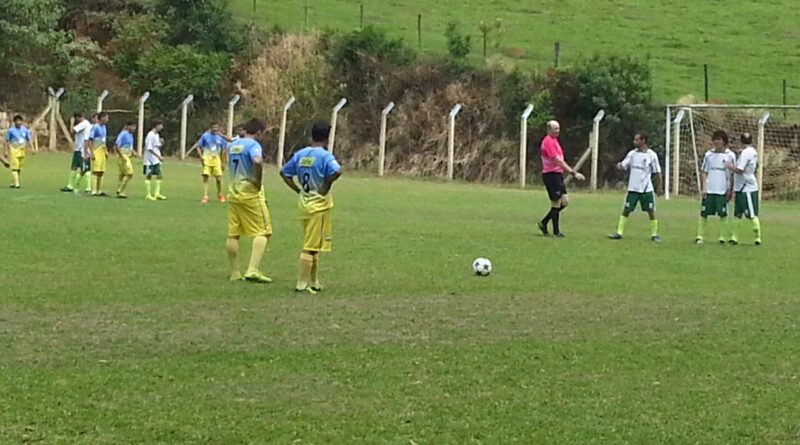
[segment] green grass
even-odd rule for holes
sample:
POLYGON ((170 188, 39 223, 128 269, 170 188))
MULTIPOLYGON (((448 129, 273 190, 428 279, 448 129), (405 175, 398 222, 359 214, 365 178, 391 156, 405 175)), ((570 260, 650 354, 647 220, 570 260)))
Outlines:
POLYGON ((142 179, 138 175, 131 187, 136 199, 124 201, 74 197, 56 192, 66 178, 67 155, 30 156, 22 191, 0 189, 3 236, 0 265, 0 443, 93 444, 325 444, 606 444, 784 444, 800 442, 798 383, 800 299, 800 243, 797 236, 798 205, 767 203, 762 211, 766 245, 761 248, 692 245, 698 204, 692 200, 659 201, 664 244, 651 245, 645 216, 637 213, 628 226, 629 239, 617 244, 604 238, 615 225, 623 195, 576 193, 562 223, 570 238, 560 241, 533 236, 532 221, 548 207, 543 193, 465 184, 451 184, 347 174, 336 187, 335 251, 322 260, 327 291, 316 299, 292 293, 299 237, 293 194, 281 186, 272 168, 266 186, 276 232, 264 265, 277 283, 262 287, 226 281, 225 205, 199 205, 199 166, 168 161, 164 191, 171 200, 152 204, 141 199, 142 179), (470 262, 479 255, 493 259, 496 273, 485 279, 470 276, 470 262))
MULTIPOLYGON (((311 0, 309 4, 309 27, 349 31, 360 26, 360 4, 365 4, 365 23, 382 27, 417 47, 417 14, 423 14, 423 51, 443 54, 446 50, 444 31, 446 23, 456 18, 473 37, 473 53, 482 56, 482 38, 478 26, 481 21, 503 20, 501 48, 523 48, 528 54, 528 59, 521 61, 522 66, 540 70, 553 65, 553 42, 562 43, 562 63, 570 64, 583 55, 617 53, 650 58, 656 94, 661 101, 669 102, 689 93, 703 99, 703 63, 710 66, 710 97, 734 103, 780 103, 782 99, 782 81, 787 78, 792 86, 800 84, 796 74, 798 65, 797 48, 800 11, 794 0, 752 1, 748 0, 704 1, 681 0, 661 1, 620 0, 612 1, 584 0, 545 0, 536 2, 517 0, 487 0, 476 2, 453 0, 424 1, 420 0, 311 0)), ((297 0, 259 0, 254 14, 252 0, 231 0, 231 8, 238 15, 266 27, 278 26, 296 31, 304 28, 304 2, 297 0)), ((795 88, 790 91, 789 104, 800 101, 800 90, 795 88)))

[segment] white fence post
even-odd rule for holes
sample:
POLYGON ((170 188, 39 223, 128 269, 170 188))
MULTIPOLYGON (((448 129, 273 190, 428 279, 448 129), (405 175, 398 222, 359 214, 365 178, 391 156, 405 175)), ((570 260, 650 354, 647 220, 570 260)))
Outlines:
POLYGON ((593 126, 590 144, 592 150, 591 154, 592 158, 591 163, 591 176, 590 187, 592 191, 597 190, 598 184, 598 178, 599 146, 599 135, 600 123, 603 119, 605 115, 605 110, 600 110, 594 118, 593 121, 593 126))
POLYGON ((338 123, 338 114, 341 109, 347 104, 347 99, 342 98, 333 109, 332 113, 331 122, 331 131, 329 137, 328 148, 331 154, 335 153, 334 152, 336 132, 338 123))
POLYGON ((55 151, 57 147, 57 117, 60 112, 60 99, 64 92, 64 88, 59 88, 59 90, 55 92, 52 88, 48 88, 48 92, 50 93, 50 98, 52 106, 50 111, 49 130, 49 144, 48 149, 51 151, 55 151))
POLYGON ((395 102, 390 102, 383 110, 381 116, 379 143, 379 157, 378 176, 384 176, 385 160, 387 124, 388 116, 395 107, 395 102))
POLYGON ((145 108, 145 104, 149 98, 150 94, 149 92, 145 92, 139 99, 138 119, 137 132, 137 152, 139 156, 142 156, 143 149, 145 108))
POLYGON ((279 168, 283 166, 285 146, 285 142, 287 126, 287 116, 289 110, 297 99, 293 96, 283 105, 282 116, 280 125, 279 142, 276 163, 279 168))
POLYGON ((184 160, 186 156, 187 135, 188 115, 188 106, 192 103, 193 99, 193 95, 188 95, 181 105, 181 122, 180 145, 180 159, 184 160))
POLYGON ((452 180, 454 172, 454 159, 455 137, 455 119, 462 109, 462 104, 456 104, 449 113, 449 123, 448 146, 448 153, 447 176, 448 180, 452 180))
POLYGON ((765 126, 770 117, 770 113, 766 111, 759 120, 758 123, 757 148, 758 156, 757 163, 758 161, 758 175, 759 197, 759 204, 763 198, 764 192, 763 176, 765 163, 765 126))
POLYGON ((686 111, 681 108, 673 122, 674 139, 673 170, 673 195, 678 196, 680 191, 680 126, 686 111))
POLYGON ((96 112, 99 113, 103 111, 103 107, 104 101, 107 97, 109 95, 109 91, 107 90, 103 90, 103 91, 100 95, 97 100, 96 112))
POLYGON ((233 130, 235 115, 235 108, 239 101, 241 97, 237 94, 229 101, 228 108, 227 134, 229 138, 233 138, 233 130))
POLYGON ((526 186, 527 172, 526 174, 527 158, 528 136, 528 121, 534 109, 534 105, 529 104, 523 112, 521 116, 520 152, 519 153, 519 176, 520 188, 525 188, 526 186))
POLYGON ((665 157, 664 161, 665 165, 665 182, 664 191, 666 200, 669 200, 670 196, 670 169, 671 129, 671 117, 672 111, 670 106, 666 106, 665 129, 665 157))

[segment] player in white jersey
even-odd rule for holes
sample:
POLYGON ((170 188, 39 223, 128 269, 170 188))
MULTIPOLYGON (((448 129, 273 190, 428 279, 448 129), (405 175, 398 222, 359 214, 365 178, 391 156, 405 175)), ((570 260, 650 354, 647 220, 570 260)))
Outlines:
POLYGON ((144 163, 143 172, 146 178, 145 183, 147 192, 146 199, 152 201, 168 199, 161 194, 161 183, 163 178, 162 169, 163 158, 161 152, 163 141, 159 134, 163 129, 163 123, 159 120, 155 120, 152 125, 151 130, 148 134, 145 140, 145 149, 143 159, 144 163), (153 188, 152 179, 155 176, 155 183, 153 188))
POLYGON ((703 245, 708 216, 719 215, 721 224, 719 240, 720 244, 725 244, 728 233, 728 203, 733 196, 733 181, 732 174, 725 165, 736 162, 735 154, 728 147, 729 137, 723 130, 716 130, 712 136, 713 149, 706 152, 701 170, 702 199, 701 214, 695 243, 703 245))
MULTIPOLYGON (((86 174, 91 171, 91 166, 90 155, 84 152, 86 140, 89 138, 93 123, 85 119, 82 113, 74 113, 73 118, 73 128, 75 145, 71 163, 71 172, 68 184, 60 190, 63 192, 74 192, 78 195, 81 182, 85 176, 89 180, 91 176, 86 174)), ((87 193, 91 193, 91 184, 87 182, 86 189, 87 193)))
POLYGON ((735 218, 730 244, 738 246, 738 230, 743 215, 752 221, 753 230, 756 246, 760 246, 762 242, 759 214, 759 188, 756 176, 756 171, 758 164, 758 153, 752 145, 752 135, 744 132, 739 139, 745 147, 740 154, 736 163, 727 163, 726 167, 734 173, 735 208, 734 213, 735 218))
POLYGON ((656 217, 655 196, 654 191, 660 194, 663 193, 663 179, 657 154, 647 146, 648 135, 639 132, 634 138, 635 149, 630 151, 622 162, 618 164, 617 169, 624 171, 629 171, 628 189, 622 214, 619 220, 616 233, 609 235, 610 240, 622 240, 628 216, 640 205, 642 210, 648 212, 651 223, 651 240, 660 243, 661 239, 658 233, 658 222, 656 217), (652 175, 657 175, 657 185, 654 189, 652 175))

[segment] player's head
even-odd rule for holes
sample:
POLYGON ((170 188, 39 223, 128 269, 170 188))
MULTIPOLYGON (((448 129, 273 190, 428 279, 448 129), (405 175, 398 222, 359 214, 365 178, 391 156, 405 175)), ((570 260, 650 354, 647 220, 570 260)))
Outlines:
POLYGON ((155 119, 154 121, 153 119, 152 125, 151 127, 153 131, 157 132, 157 133, 163 130, 164 126, 163 122, 159 119, 155 119))
POLYGON ((24 121, 24 118, 20 115, 15 115, 13 119, 14 124, 16 128, 20 128, 22 125, 24 121))
POLYGON ((266 123, 263 121, 256 118, 253 118, 246 122, 243 126, 244 131, 247 136, 258 136, 262 134, 266 129, 266 123))
POLYGON ((108 113, 104 112, 101 112, 97 114, 97 122, 101 124, 105 124, 108 122, 109 118, 109 117, 108 113))
POLYGON ((325 146, 328 143, 331 130, 331 126, 329 123, 322 121, 313 124, 311 131, 312 141, 316 144, 320 144, 321 146, 325 146))
POLYGON ((717 149, 721 149, 725 148, 728 144, 729 140, 728 136, 726 132, 722 130, 718 130, 713 133, 712 138, 712 142, 716 150, 717 149))
POLYGON ((752 145, 753 139, 752 134, 748 132, 744 132, 740 137, 740 139, 741 143, 747 146, 752 145))
POLYGON ((98 116, 97 114, 93 114, 91 117, 91 122, 93 123, 97 123, 98 121, 98 116))
POLYGON ((75 122, 81 122, 84 118, 83 114, 79 112, 75 112, 73 115, 73 118, 75 122))
POLYGON ((136 128, 137 124, 133 121, 127 121, 125 125, 125 129, 129 132, 132 132, 136 130, 136 128))
POLYGON ((635 135, 634 139, 634 143, 635 147, 640 148, 646 147, 648 142, 648 136, 646 133, 640 132, 635 135))
POLYGON ((547 133, 549 136, 553 136, 555 137, 559 136, 560 132, 560 123, 554 120, 550 120, 552 121, 547 122, 547 133))
POLYGON ((211 122, 209 126, 209 130, 211 133, 216 135, 217 134, 220 132, 219 125, 219 124, 215 122, 211 122))
POLYGON ((237 136, 241 138, 242 137, 246 137, 246 132, 244 131, 244 127, 242 123, 234 128, 234 131, 237 136))

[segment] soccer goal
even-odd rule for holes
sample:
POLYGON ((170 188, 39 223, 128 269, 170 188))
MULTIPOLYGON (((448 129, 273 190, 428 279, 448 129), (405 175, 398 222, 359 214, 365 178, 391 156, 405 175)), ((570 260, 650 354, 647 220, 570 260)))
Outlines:
POLYGON ((742 133, 749 132, 753 135, 753 144, 759 152, 759 165, 758 176, 762 199, 800 199, 800 106, 742 105, 726 105, 700 104, 696 105, 668 105, 666 112, 666 156, 665 169, 667 198, 680 195, 691 196, 698 195, 701 188, 701 166, 705 152, 712 148, 711 135, 717 130, 724 130, 730 138, 730 148, 737 153, 744 148, 739 139, 742 133))

